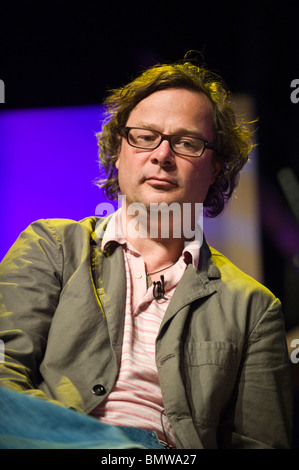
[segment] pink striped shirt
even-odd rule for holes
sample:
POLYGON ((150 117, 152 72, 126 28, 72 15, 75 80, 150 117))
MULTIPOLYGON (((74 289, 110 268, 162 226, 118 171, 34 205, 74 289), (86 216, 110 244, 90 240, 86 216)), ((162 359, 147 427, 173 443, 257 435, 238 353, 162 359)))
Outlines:
POLYGON ((143 259, 140 253, 129 244, 122 235, 118 236, 115 224, 120 221, 120 209, 112 217, 108 224, 102 243, 102 249, 112 240, 116 241, 123 246, 127 287, 123 345, 119 374, 114 387, 105 401, 90 414, 101 420, 101 421, 120 426, 135 427, 156 432, 159 440, 174 446, 175 436, 165 415, 155 358, 155 342, 161 322, 168 306, 172 295, 186 268, 188 262, 192 262, 194 266, 198 265, 200 246, 199 240, 195 240, 185 247, 179 260, 170 268, 165 271, 165 297, 161 300, 156 300, 153 295, 153 286, 147 288, 145 266, 143 259))

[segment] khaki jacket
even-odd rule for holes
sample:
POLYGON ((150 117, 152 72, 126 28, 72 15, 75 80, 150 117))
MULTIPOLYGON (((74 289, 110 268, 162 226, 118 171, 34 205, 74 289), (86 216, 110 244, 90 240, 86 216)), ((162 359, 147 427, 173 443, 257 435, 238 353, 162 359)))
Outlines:
MULTIPOLYGON (((199 268, 188 266, 173 296, 162 322, 156 341, 156 360, 166 414, 176 434, 178 448, 287 448, 290 444, 291 403, 292 395, 282 312, 280 302, 267 289, 239 270, 221 254, 211 248, 204 242, 201 251, 199 268)), ((101 253, 101 241, 95 234, 96 224, 102 223, 102 230, 107 222, 93 216, 80 222, 65 220, 47 220, 35 222, 22 233, 0 265, 1 311, 1 330, 7 356, 5 362, 1 364, 0 385, 55 401, 88 414, 105 399, 113 387, 117 377, 121 356, 126 293, 124 260, 121 246, 111 243, 105 253, 101 253)))

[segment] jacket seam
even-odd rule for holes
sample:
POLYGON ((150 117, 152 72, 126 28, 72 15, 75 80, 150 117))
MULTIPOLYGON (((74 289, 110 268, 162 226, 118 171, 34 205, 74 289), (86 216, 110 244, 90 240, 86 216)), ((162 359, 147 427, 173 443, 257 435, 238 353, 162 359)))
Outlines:
POLYGON ((249 335, 248 340, 248 344, 251 344, 257 341, 260 336, 260 334, 256 331, 258 328, 260 324, 268 313, 270 312, 274 304, 277 303, 278 299, 276 297, 272 302, 271 304, 264 312, 258 320, 254 327, 252 329, 249 335), (257 338, 255 339, 251 337, 255 334, 257 335, 257 338))
POLYGON ((61 264, 60 269, 61 287, 61 292, 62 290, 63 286, 64 282, 63 284, 64 274, 63 276, 64 270, 64 258, 65 260, 64 251, 64 247, 61 239, 57 231, 53 225, 51 225, 50 221, 46 219, 45 221, 45 225, 46 223, 48 229, 52 235, 55 239, 58 244, 58 247, 61 254, 61 264))

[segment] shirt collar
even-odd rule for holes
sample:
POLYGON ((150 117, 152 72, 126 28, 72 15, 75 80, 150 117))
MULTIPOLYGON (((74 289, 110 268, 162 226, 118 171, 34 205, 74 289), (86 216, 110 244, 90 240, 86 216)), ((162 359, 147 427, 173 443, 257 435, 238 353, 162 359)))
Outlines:
POLYGON ((113 242, 113 241, 123 245, 126 244, 126 240, 123 233, 121 221, 121 208, 115 211, 111 217, 108 223, 102 239, 101 249, 103 253, 105 249, 105 248, 108 243, 113 242))
MULTIPOLYGON (((120 208, 114 212, 110 219, 108 223, 102 239, 101 249, 103 253, 107 245, 111 242, 115 242, 124 246, 128 244, 123 232, 122 228, 121 217, 121 213, 122 209, 120 208)), ((193 240, 188 242, 185 242, 185 246, 182 253, 182 256, 186 264, 191 264, 196 268, 198 267, 200 252, 200 248, 202 244, 203 235, 201 226, 197 225, 195 232, 195 236, 193 240)), ((136 252, 137 250, 132 249, 136 252)))

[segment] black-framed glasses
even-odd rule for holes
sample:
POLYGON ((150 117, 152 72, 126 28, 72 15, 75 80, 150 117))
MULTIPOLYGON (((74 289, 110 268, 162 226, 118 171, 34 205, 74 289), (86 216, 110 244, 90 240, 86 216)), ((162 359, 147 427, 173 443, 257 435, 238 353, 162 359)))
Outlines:
POLYGON ((179 155, 198 158, 204 153, 205 149, 211 149, 216 151, 215 145, 201 138, 188 135, 167 135, 155 130, 136 127, 125 127, 123 130, 122 135, 126 136, 129 145, 138 148, 148 150, 154 150, 161 144, 163 140, 168 140, 170 147, 174 153, 179 155))

